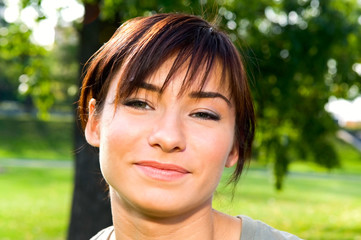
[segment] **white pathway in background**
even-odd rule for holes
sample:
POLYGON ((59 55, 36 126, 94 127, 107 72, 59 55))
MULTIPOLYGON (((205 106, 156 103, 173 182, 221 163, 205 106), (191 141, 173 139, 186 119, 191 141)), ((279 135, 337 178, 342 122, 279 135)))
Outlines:
POLYGON ((67 160, 62 161, 56 160, 44 160, 24 159, 0 159, 0 167, 20 167, 41 168, 73 168, 73 161, 67 160))

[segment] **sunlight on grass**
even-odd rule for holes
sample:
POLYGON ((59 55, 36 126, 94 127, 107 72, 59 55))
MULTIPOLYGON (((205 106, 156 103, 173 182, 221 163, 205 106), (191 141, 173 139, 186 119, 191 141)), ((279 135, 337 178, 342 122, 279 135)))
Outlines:
MULTIPOLYGON (((351 146, 335 138, 334 139, 336 150, 341 160, 341 168, 330 171, 319 166, 312 162, 293 162, 290 167, 291 174, 285 178, 284 190, 280 192, 275 191, 272 172, 263 167, 252 163, 250 168, 242 177, 234 192, 234 197, 232 202, 232 185, 225 186, 232 169, 226 169, 224 176, 215 196, 214 207, 232 215, 247 215, 255 219, 259 219, 276 228, 293 233, 305 239, 313 240, 361 240, 361 154, 351 146)), ((70 213, 73 183, 73 169, 46 169, 11 167, 1 167, 1 159, 14 158, 46 159, 53 160, 66 160, 72 158, 72 123, 55 121, 43 122, 32 119, 0 119, 0 188, 2 193, 0 199, 0 239, 65 239, 70 213)))
MULTIPOLYGON (((232 201, 232 186, 225 184, 231 170, 227 169, 215 196, 214 207, 232 215, 247 215, 255 219, 259 219, 276 228, 293 233, 305 239, 361 240, 361 192, 359 186, 361 176, 351 177, 331 174, 325 175, 318 175, 296 174, 289 176, 286 182, 284 191, 278 192, 274 189, 271 175, 268 171, 258 170, 249 170, 242 178, 234 193, 234 197, 232 201)), ((14 168, 4 168, 0 176, 0 187, 5 194, 0 198, 0 220, 3 224, 0 230, 0 239, 65 239, 70 211, 72 184, 72 169, 52 169, 14 168)))
POLYGON ((361 191, 359 184, 361 181, 361 176, 350 178, 346 176, 323 175, 317 176, 302 174, 291 175, 286 181, 284 191, 278 192, 273 188, 272 178, 269 172, 265 171, 253 171, 251 170, 242 178, 240 183, 235 190, 233 202, 232 199, 232 186, 225 186, 225 180, 223 180, 215 197, 215 208, 233 215, 243 214, 263 221, 270 225, 282 230, 293 233, 305 239, 332 239, 336 240, 357 239, 361 239, 361 191))
POLYGON ((0 199, 0 220, 1 224, 0 233, 0 239, 65 239, 67 226, 70 214, 70 207, 72 187, 72 169, 50 169, 4 168, 0 175, 0 187, 3 193, 0 199))

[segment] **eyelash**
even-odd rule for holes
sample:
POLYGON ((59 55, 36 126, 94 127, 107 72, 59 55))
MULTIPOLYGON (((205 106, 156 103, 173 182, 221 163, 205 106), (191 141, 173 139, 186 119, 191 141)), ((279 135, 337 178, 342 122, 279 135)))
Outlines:
POLYGON ((203 120, 209 120, 218 121, 220 120, 220 116, 214 113, 204 112, 195 112, 197 113, 192 113, 190 116, 202 119, 203 120))
MULTIPOLYGON (((155 109, 152 107, 145 101, 137 99, 128 99, 123 102, 123 105, 134 108, 135 109, 144 110, 155 109)), ((221 119, 219 115, 217 114, 203 111, 199 111, 191 114, 189 115, 192 117, 198 118, 202 120, 209 120, 218 121, 221 119)))
POLYGON ((147 102, 142 100, 136 99, 128 99, 130 100, 125 100, 123 104, 123 105, 137 109, 142 110, 146 110, 153 109, 147 102))

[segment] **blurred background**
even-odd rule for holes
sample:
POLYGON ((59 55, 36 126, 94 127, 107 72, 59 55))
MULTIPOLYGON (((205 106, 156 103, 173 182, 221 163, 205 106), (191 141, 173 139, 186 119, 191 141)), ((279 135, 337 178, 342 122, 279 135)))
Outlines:
POLYGON ((184 12, 202 16, 215 22, 228 33, 241 52, 246 63, 257 114, 257 131, 251 164, 235 188, 226 184, 232 169, 226 171, 215 196, 215 208, 233 215, 244 214, 263 221, 279 229, 291 232, 305 239, 361 239, 361 0, 254 0, 72 0, 0 0, 0 239, 87 239, 100 229, 110 224, 109 204, 101 182, 96 152, 86 145, 75 116, 76 103, 80 85, 81 73, 86 61, 102 44, 108 40, 119 25, 129 18, 163 12, 184 12))

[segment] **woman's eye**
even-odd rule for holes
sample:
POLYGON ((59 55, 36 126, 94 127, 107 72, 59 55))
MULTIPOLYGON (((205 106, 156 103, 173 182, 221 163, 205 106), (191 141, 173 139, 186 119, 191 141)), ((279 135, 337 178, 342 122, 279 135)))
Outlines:
POLYGON ((123 104, 126 106, 138 109, 143 109, 145 110, 152 109, 147 102, 140 100, 126 100, 123 104))
POLYGON ((219 115, 215 114, 216 113, 202 112, 197 112, 190 115, 193 117, 199 118, 205 120, 210 120, 219 121, 220 119, 219 115))

